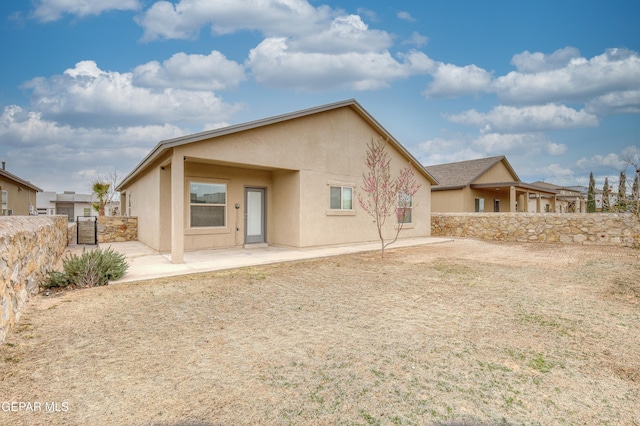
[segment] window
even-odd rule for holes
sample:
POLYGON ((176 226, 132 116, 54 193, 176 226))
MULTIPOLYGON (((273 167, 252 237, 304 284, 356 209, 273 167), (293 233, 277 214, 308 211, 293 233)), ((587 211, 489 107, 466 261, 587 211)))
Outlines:
POLYGON ((412 223, 412 197, 405 193, 398 193, 398 204, 397 215, 398 223, 404 224, 408 224, 412 223))
POLYGON ((8 206, 8 194, 7 190, 2 190, 1 193, 1 213, 2 215, 6 215, 9 213, 7 212, 8 206))
POLYGON ((475 201, 475 212, 484 212, 484 199, 480 198, 476 198, 475 201))
POLYGON ((353 210, 353 187, 330 186, 330 209, 335 210, 353 210))
POLYGON ((83 207, 83 212, 85 217, 90 216, 90 208, 85 207, 84 209, 83 207))
POLYGON ((500 199, 494 199, 494 212, 500 212, 500 199))
POLYGON ((218 184, 195 182, 190 182, 190 227, 226 227, 226 184, 218 184))

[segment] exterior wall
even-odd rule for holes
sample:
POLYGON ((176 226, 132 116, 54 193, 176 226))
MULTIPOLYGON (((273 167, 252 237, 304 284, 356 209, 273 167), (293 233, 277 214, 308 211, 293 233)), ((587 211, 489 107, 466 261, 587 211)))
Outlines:
POLYGON ((272 203, 274 207, 273 212, 267 219, 271 226, 272 232, 267 237, 271 244, 278 245, 296 247, 300 246, 301 219, 300 214, 301 191, 300 190, 300 172, 296 171, 274 171, 273 176, 272 203))
POLYGON ((500 161, 490 168, 484 173, 472 182, 475 184, 496 183, 499 182, 510 182, 518 180, 517 177, 512 175, 505 165, 503 161, 500 161))
POLYGON ((63 216, 45 216, 19 217, 0 217, 0 342, 4 341, 7 332, 19 319, 21 310, 28 299, 37 293, 40 285, 46 277, 47 272, 55 265, 67 246, 67 218, 63 216))
POLYGON ((126 189, 125 202, 127 203, 131 202, 130 216, 134 216, 138 218, 138 240, 144 243, 155 250, 161 250, 160 243, 160 233, 170 233, 170 228, 160 228, 160 216, 159 212, 164 208, 169 208, 170 206, 161 206, 160 201, 160 173, 167 171, 162 171, 159 167, 155 167, 126 189))
POLYGON ((30 215, 32 210, 35 215, 37 199, 36 196, 37 192, 30 188, 20 185, 13 181, 0 176, 0 190, 6 190, 8 199, 7 210, 13 210, 13 215, 30 215))
POLYGON ((604 214, 514 213, 487 214, 475 213, 433 213, 431 219, 431 231, 433 236, 442 236, 465 237, 488 240, 534 242, 550 242, 611 245, 633 247, 640 247, 640 220, 632 214, 622 214, 608 213, 604 214))
MULTIPOLYGON (((455 211, 459 212, 463 211, 467 211, 465 205, 465 189, 458 189, 454 190, 432 191, 431 196, 432 212, 451 212, 455 211)), ((473 205, 471 210, 473 212, 473 205)))
MULTIPOLYGON (((380 135, 350 107, 333 110, 179 146, 158 161, 125 189, 126 197, 131 197, 133 207, 130 214, 139 217, 139 240, 160 251, 173 250, 171 243, 172 216, 171 205, 172 172, 171 161, 184 159, 184 251, 242 245, 244 241, 245 227, 244 218, 245 210, 244 189, 248 186, 262 187, 266 189, 267 242, 271 244, 300 247, 370 241, 378 238, 370 217, 358 207, 355 196, 362 179, 367 142, 380 135), (189 228, 189 181, 194 181, 227 183, 227 219, 225 228, 189 228), (350 217, 329 213, 329 186, 330 182, 347 182, 354 186, 354 210, 350 217), (239 211, 234 208, 236 203, 241 204, 239 211)), ((414 201, 413 225, 405 227, 400 237, 427 236, 430 232, 430 182, 416 170, 416 178, 422 186, 414 201)), ((396 150, 389 146, 394 175, 409 162, 396 150)))
POLYGON ((138 217, 110 216, 99 216, 97 220, 98 232, 98 243, 122 242, 129 241, 137 241, 138 217))
POLYGON ((244 208, 245 186, 266 188, 266 208, 267 222, 266 237, 268 241, 273 231, 269 218, 273 216, 274 210, 272 192, 272 172, 268 170, 244 169, 245 168, 223 166, 212 164, 196 163, 188 161, 185 164, 185 198, 184 202, 185 234, 184 247, 186 251, 214 248, 231 247, 244 244, 245 227, 244 208), (227 187, 226 226, 222 228, 189 228, 190 213, 189 200, 189 182, 225 183, 227 187), (240 209, 235 208, 236 203, 240 205, 240 209))

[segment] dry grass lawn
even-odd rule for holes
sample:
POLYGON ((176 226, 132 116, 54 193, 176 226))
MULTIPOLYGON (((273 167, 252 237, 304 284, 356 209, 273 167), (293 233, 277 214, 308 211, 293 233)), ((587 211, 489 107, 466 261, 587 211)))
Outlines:
POLYGON ((0 350, 2 402, 0 425, 102 425, 387 424, 491 425, 495 424, 640 425, 640 250, 543 244, 492 243, 460 239, 451 243, 391 250, 385 259, 370 253, 109 286, 36 297, 0 350), (32 402, 18 412, 7 411, 11 402, 32 402))

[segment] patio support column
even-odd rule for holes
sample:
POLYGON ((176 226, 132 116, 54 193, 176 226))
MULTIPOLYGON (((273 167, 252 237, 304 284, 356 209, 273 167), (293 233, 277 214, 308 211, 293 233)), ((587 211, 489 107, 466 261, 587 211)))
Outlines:
POLYGON ((184 158, 174 147, 171 163, 171 262, 175 264, 184 262, 184 158))
POLYGON ((540 193, 537 194, 536 205, 537 213, 539 213, 543 212, 542 205, 542 197, 540 193))
POLYGON ((514 186, 510 186, 509 199, 509 211, 511 212, 515 212, 516 210, 516 190, 514 186))

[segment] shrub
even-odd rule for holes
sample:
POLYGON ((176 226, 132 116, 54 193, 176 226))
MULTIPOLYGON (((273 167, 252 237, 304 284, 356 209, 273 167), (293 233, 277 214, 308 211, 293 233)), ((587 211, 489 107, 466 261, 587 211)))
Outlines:
POLYGON ((83 250, 82 255, 74 254, 70 254, 63 259, 63 266, 64 272, 53 271, 49 272, 49 281, 42 286, 47 288, 58 287, 64 287, 70 285, 77 287, 89 287, 107 285, 110 280, 116 280, 122 277, 125 273, 129 266, 124 255, 116 252, 113 249, 109 248, 104 250, 101 249, 88 251, 83 250))

